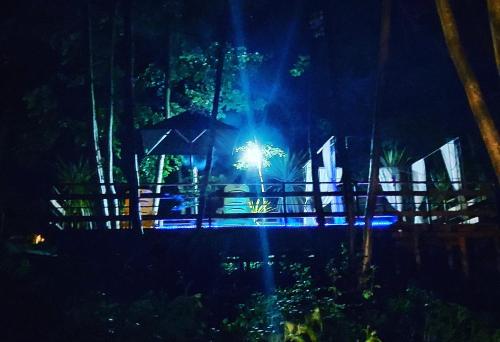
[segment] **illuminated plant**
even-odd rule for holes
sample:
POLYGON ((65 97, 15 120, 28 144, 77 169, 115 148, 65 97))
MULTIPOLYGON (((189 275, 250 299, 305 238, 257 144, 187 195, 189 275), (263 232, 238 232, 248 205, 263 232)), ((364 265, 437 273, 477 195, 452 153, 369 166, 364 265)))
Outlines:
MULTIPOLYGON (((285 156, 273 162, 267 172, 269 178, 274 184, 270 186, 270 191, 279 192, 283 190, 286 192, 300 192, 306 189, 303 183, 303 167, 308 156, 304 153, 289 153, 287 152, 285 156)), ((286 199, 286 210, 290 212, 299 212, 302 210, 304 203, 304 197, 300 196, 288 196, 286 199)), ((278 204, 278 208, 285 209, 284 206, 283 199, 279 197, 278 204)))
POLYGON ((283 150, 270 144, 261 145, 254 141, 249 141, 244 145, 235 149, 235 151, 241 155, 240 159, 233 165, 239 170, 244 169, 248 169, 254 167, 268 168, 271 164, 270 160, 274 157, 279 157, 283 158, 286 154, 283 150))
MULTIPOLYGON (((72 164, 72 162, 58 161, 56 165, 57 178, 61 191, 66 194, 87 194, 91 193, 89 186, 95 174, 90 166, 88 160, 80 159, 72 164)), ((84 199, 70 199, 64 201, 61 203, 66 215, 73 216, 88 216, 92 214, 93 207, 91 201, 84 199)), ((78 228, 88 228, 87 223, 78 223, 70 225, 73 227, 78 228)))
POLYGON ((248 203, 251 213, 267 213, 271 212, 275 209, 274 208, 268 200, 264 199, 258 199, 255 201, 250 200, 248 203))
POLYGON ((244 145, 235 149, 235 151, 240 154, 240 158, 234 166, 239 170, 244 169, 248 169, 253 167, 257 168, 260 180, 261 186, 261 191, 264 192, 264 184, 262 169, 271 166, 270 160, 274 157, 285 157, 285 152, 281 149, 273 146, 269 144, 260 145, 255 141, 249 141, 244 145))
POLYGON ((304 55, 299 55, 297 60, 289 71, 290 75, 293 77, 299 77, 304 74, 304 73, 310 66, 310 56, 304 55))
POLYGON ((404 148, 400 148, 397 143, 386 143, 383 147, 383 155, 380 159, 382 166, 387 167, 397 167, 401 165, 407 161, 406 151, 404 148))

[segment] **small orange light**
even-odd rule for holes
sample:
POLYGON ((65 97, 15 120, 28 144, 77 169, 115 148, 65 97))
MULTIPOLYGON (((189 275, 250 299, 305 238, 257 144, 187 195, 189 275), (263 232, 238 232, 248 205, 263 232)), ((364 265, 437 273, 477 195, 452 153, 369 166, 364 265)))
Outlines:
POLYGON ((41 234, 37 234, 34 236, 33 243, 35 244, 39 244, 44 242, 45 240, 45 239, 41 234))

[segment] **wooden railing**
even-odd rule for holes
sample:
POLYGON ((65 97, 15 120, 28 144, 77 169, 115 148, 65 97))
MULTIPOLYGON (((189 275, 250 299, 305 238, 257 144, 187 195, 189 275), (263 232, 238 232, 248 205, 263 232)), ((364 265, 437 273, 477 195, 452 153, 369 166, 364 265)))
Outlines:
MULTIPOLYGON (((463 224, 498 223, 497 189, 493 184, 477 183, 463 184, 461 190, 440 190, 429 185, 426 191, 413 191, 413 182, 401 183, 401 191, 384 191, 380 189, 377 193, 377 206, 373 223, 375 227, 387 226, 397 222, 407 224, 423 225, 436 224, 463 224), (415 200, 416 196, 420 196, 421 204, 416 209, 415 200)), ((306 191, 306 182, 293 183, 264 183, 264 192, 260 191, 261 184, 246 184, 248 191, 234 193, 224 192, 224 188, 229 184, 209 184, 207 206, 203 220, 203 227, 231 227, 254 226, 299 227, 316 226, 316 214, 312 191, 306 191), (238 208, 233 207, 236 197, 239 201, 238 208), (250 209, 249 203, 254 203, 254 211, 250 209)), ((115 184, 118 193, 103 195, 79 190, 77 194, 73 189, 85 189, 91 186, 77 186, 66 184, 55 188, 49 200, 51 208, 49 222, 60 229, 76 228, 81 229, 93 229, 106 226, 105 222, 112 222, 112 228, 129 228, 128 201, 128 190, 126 184, 115 184), (108 200, 110 216, 103 216, 102 203, 104 198, 108 200), (117 216, 113 207, 114 200, 118 200, 117 216)), ((197 185, 188 183, 163 184, 161 193, 142 192, 140 196, 143 226, 149 228, 193 228, 198 214, 198 198, 197 185), (157 197, 161 200, 158 208, 154 208, 154 201, 157 197)), ((351 222, 357 225, 363 225, 367 182, 357 182, 350 185, 351 192, 347 192, 343 183, 336 183, 334 187, 329 183, 320 183, 323 190, 335 187, 338 191, 320 191, 326 226, 341 226, 351 222), (347 217, 346 200, 351 202, 353 218, 347 217)), ((146 184, 144 189, 154 189, 156 184, 146 184)))

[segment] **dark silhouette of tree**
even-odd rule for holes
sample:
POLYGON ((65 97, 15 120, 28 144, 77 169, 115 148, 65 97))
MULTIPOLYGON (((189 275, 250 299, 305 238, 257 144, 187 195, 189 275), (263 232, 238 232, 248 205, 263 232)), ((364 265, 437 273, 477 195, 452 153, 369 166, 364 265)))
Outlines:
POLYGON ((381 15, 381 26, 379 46, 378 67, 375 94, 375 101, 373 111, 372 123, 371 142, 370 160, 369 181, 367 193, 367 198, 365 210, 365 222, 363 234, 363 245, 362 276, 368 272, 371 263, 373 246, 372 229, 372 221, 376 206, 376 202, 377 198, 376 193, 379 186, 379 175, 381 143, 379 133, 379 124, 378 119, 380 108, 381 91, 384 81, 384 69, 388 58, 391 17, 391 0, 385 0, 382 2, 381 15))
POLYGON ((444 36, 449 53, 465 91, 471 111, 478 126, 484 143, 486 147, 498 181, 500 184, 500 136, 488 108, 474 72, 469 64, 463 47, 461 43, 458 30, 452 9, 448 0, 436 0, 436 4, 444 36))
MULTIPOLYGON (((107 132, 107 165, 108 189, 110 194, 115 195, 116 191, 114 183, 114 158, 113 143, 114 139, 115 105, 115 51, 116 47, 117 25, 116 21, 118 15, 117 0, 112 0, 110 15, 111 19, 110 55, 109 64, 109 106, 107 132)), ((119 215, 119 204, 117 198, 112 201, 111 211, 113 209, 115 215, 119 215)), ((118 228, 118 222, 114 220, 114 228, 118 228)))
POLYGON ((125 129, 129 135, 128 141, 125 145, 125 159, 127 170, 126 175, 128 180, 130 200, 129 199, 130 211, 130 218, 132 229, 142 234, 141 215, 139 204, 139 169, 137 151, 137 138, 135 133, 134 116, 134 61, 132 21, 132 0, 123 0, 124 22, 124 38, 125 42, 124 57, 125 61, 124 94, 124 121, 125 129))
MULTIPOLYGON (((107 193, 106 188, 106 182, 104 168, 104 159, 103 159, 99 142, 99 129, 97 119, 97 111, 95 93, 94 59, 93 31, 92 22, 92 6, 90 0, 88 3, 88 52, 89 64, 88 62, 89 80, 90 108, 91 115, 92 129, 93 148, 96 165, 97 175, 99 184, 100 194, 104 196, 107 193)), ((108 198, 102 198, 102 211, 105 216, 109 216, 108 198)), ((110 229, 110 221, 106 222, 106 226, 110 229)))
POLYGON ((222 14, 220 21, 218 33, 218 42, 216 58, 217 58, 217 62, 215 80, 214 94, 211 115, 211 121, 209 131, 209 147, 207 153, 204 175, 200 187, 200 191, 198 215, 196 225, 198 229, 202 229, 203 220, 206 209, 206 193, 212 167, 214 147, 215 146, 216 132, 214 123, 218 116, 220 95, 222 86, 222 80, 225 56, 225 51, 224 47, 226 34, 226 29, 225 25, 227 18, 228 5, 226 0, 224 0, 222 14))

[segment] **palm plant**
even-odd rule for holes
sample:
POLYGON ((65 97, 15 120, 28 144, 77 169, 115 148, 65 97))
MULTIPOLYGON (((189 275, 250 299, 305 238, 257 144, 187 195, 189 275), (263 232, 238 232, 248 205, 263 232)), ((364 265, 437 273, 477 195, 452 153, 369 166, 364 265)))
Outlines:
MULTIPOLYGON (((270 166, 268 170, 269 179, 274 182, 284 184, 284 190, 282 184, 275 184, 270 187, 270 191, 278 192, 283 190, 286 192, 296 192, 305 191, 305 185, 298 183, 304 181, 303 168, 308 156, 303 152, 297 153, 291 153, 287 152, 283 157, 278 159, 272 164, 270 166)), ((286 197, 286 210, 292 212, 299 212, 303 206, 305 201, 304 197, 299 197, 295 196, 293 197, 286 197)), ((280 209, 282 208, 282 199, 281 197, 278 204, 280 209)))
POLYGON ((430 173, 430 176, 434 187, 438 190, 431 198, 431 203, 433 207, 438 207, 443 204, 446 199, 446 192, 451 189, 451 184, 447 175, 446 171, 442 170, 440 171, 434 171, 430 173))
MULTIPOLYGON (((380 159, 381 166, 378 171, 378 175, 379 183, 383 191, 393 191, 400 192, 402 187, 401 180, 401 171, 400 167, 407 161, 406 152, 404 148, 400 148, 398 144, 394 142, 390 143, 386 143, 382 145, 382 155, 380 159)), ((392 195, 388 196, 385 196, 390 205, 395 209, 399 211, 403 210, 403 199, 401 195, 392 195)))
MULTIPOLYGON (((265 199, 258 199, 254 201, 250 200, 249 199, 248 203, 251 213, 258 213, 263 214, 272 212, 275 209, 269 201, 265 199)), ((262 220, 257 218, 253 220, 258 226, 261 221, 262 220)))
POLYGON ((248 204, 250 208, 251 213, 268 213, 273 211, 274 209, 270 202, 268 200, 264 199, 258 199, 255 201, 249 200, 248 204))
MULTIPOLYGON (((66 162, 61 160, 57 162, 56 166, 57 170, 57 177, 60 188, 65 194, 85 194, 89 193, 88 185, 90 184, 94 174, 87 160, 80 159, 76 162, 66 162)), ((91 204, 89 200, 79 199, 65 200, 62 205, 66 215, 85 216, 91 215, 91 204)))
POLYGON ((386 143, 383 147, 383 151, 380 160, 381 164, 385 167, 397 167, 407 161, 406 150, 402 148, 396 143, 386 143))
POLYGON ((284 341, 297 342, 318 341, 320 336, 323 329, 323 321, 320 313, 320 309, 316 306, 310 314, 306 315, 303 322, 297 323, 289 321, 286 321, 284 325, 284 341))

